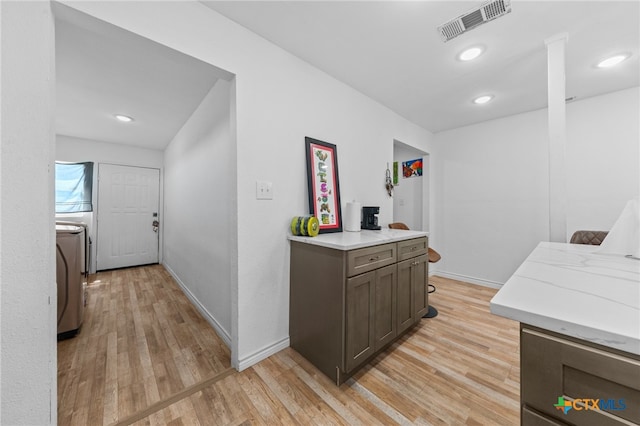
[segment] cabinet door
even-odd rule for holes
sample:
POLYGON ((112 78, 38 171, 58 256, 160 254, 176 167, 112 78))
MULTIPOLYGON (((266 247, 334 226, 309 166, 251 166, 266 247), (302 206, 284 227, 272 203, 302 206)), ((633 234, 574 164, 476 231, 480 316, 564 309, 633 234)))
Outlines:
POLYGON ((414 323, 414 313, 413 291, 412 284, 413 280, 412 275, 414 275, 413 266, 415 259, 410 259, 398 263, 397 268, 397 300, 396 304, 397 334, 401 333, 408 328, 414 323))
POLYGON ((376 273, 374 271, 356 276, 347 280, 346 298, 346 334, 345 338, 346 354, 346 370, 348 372, 366 360, 375 351, 374 327, 375 281, 376 273))
POLYGON ((413 259, 415 264, 412 264, 412 269, 414 270, 412 287, 413 285, 413 304, 414 322, 418 322, 428 311, 428 293, 427 289, 428 269, 428 256, 423 255, 413 259))
POLYGON ((396 311, 397 280, 396 265, 390 265, 376 271, 375 281, 374 330, 375 346, 374 350, 378 350, 393 339, 397 334, 396 311))

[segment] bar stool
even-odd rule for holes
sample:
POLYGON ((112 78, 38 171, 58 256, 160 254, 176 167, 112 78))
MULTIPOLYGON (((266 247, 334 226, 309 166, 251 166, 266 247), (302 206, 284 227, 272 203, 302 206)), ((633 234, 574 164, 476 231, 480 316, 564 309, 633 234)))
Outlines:
MULTIPOLYGON (((441 255, 436 251, 429 247, 428 250, 428 259, 429 263, 436 263, 441 259, 441 255)), ((422 318, 432 318, 438 315, 437 309, 431 305, 429 305, 427 313, 422 318)), ((427 279, 428 293, 432 293, 436 291, 436 287, 432 284, 428 283, 428 277, 427 279)))
POLYGON ((608 231, 597 231, 583 230, 579 230, 574 232, 570 240, 570 243, 575 244, 597 245, 601 245, 604 240, 608 234, 608 231))
MULTIPOLYGON (((428 247, 428 259, 429 263, 436 263, 441 259, 441 255, 436 251, 430 247, 428 247)), ((409 230, 408 226, 401 222, 397 222, 393 223, 389 223, 389 229, 394 229, 409 230)), ((422 318, 432 318, 437 316, 438 312, 436 308, 430 305, 429 305, 427 313, 422 318)), ((432 293, 436 291, 436 287, 428 282, 428 276, 427 279, 427 292, 432 293)))

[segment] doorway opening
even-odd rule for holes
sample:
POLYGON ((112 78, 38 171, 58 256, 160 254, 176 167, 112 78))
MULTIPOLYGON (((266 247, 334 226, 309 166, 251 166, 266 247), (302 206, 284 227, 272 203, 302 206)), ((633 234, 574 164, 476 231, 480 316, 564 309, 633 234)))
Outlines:
POLYGON ((393 222, 401 222, 406 224, 409 228, 414 230, 429 231, 430 213, 429 215, 430 177, 430 157, 427 152, 417 149, 398 140, 394 140, 393 151, 394 162, 398 163, 398 181, 396 186, 394 183, 393 206, 393 222), (418 176, 404 177, 402 170, 402 163, 413 160, 422 160, 422 175, 418 176))
MULTIPOLYGON (((98 398, 118 413, 120 404, 134 403, 135 412, 150 400, 169 398, 191 382, 230 367, 237 351, 237 319, 232 314, 232 305, 237 303, 237 275, 231 253, 237 253, 237 227, 231 222, 237 215, 237 204, 231 201, 236 179, 212 179, 210 171, 233 177, 235 163, 235 75, 206 62, 83 13, 71 7, 54 2, 56 41, 56 158, 65 161, 92 161, 101 168, 110 167, 152 171, 153 176, 142 179, 160 183, 144 219, 146 230, 155 234, 149 244, 161 247, 152 257, 131 263, 135 265, 161 262, 157 265, 112 269, 130 265, 99 263, 98 269, 106 270, 89 281, 95 292, 89 292, 86 321, 83 326, 92 355, 102 351, 95 359, 108 361, 103 365, 86 359, 87 370, 99 378, 114 377, 113 365, 117 365, 118 383, 104 387, 106 394, 98 398), (128 381, 130 377, 145 377, 154 397, 134 401, 126 395, 139 395, 128 381), (227 127, 228 131, 214 141, 207 138, 212 134, 206 126, 227 127), (129 127, 114 120, 114 115, 123 113, 134 118, 129 127), (217 192, 202 190, 212 181, 223 182, 217 192), (176 373, 186 366, 193 374, 193 380, 176 373), (143 127, 152 132, 164 128, 166 133, 139 134, 143 127), (174 379, 169 390, 160 388, 167 378, 174 379), (174 123, 173 132, 165 126, 176 116, 182 120, 174 123), (220 203, 220 192, 229 195, 229 203, 220 203), (218 224, 215 236, 208 232, 210 224, 218 224), (184 216, 184 211, 197 213, 197 220, 184 216), (154 212, 158 215, 158 233, 154 228, 154 212), (200 345, 200 338, 207 342, 212 352, 200 345), (186 109, 178 100, 186 93, 186 109), (174 363, 169 358, 167 347, 173 349, 174 363), (186 326, 191 321, 198 331, 186 326), (217 203, 207 197, 218 196, 217 203), (139 113, 129 113, 135 107, 139 113), (94 119, 104 119, 99 125, 94 119)), ((99 253, 108 253, 113 246, 115 224, 103 229, 101 223, 111 212, 102 210, 108 202, 98 198, 95 248, 102 245, 99 253)), ((58 363, 58 403, 67 396, 79 394, 77 381, 63 379, 70 364, 58 363)), ((59 362, 73 357, 72 341, 58 347, 59 362)), ((126 214, 127 206, 117 201, 114 206, 117 215, 126 214)), ((129 244, 137 243, 140 236, 120 235, 129 244)), ((95 181, 107 186, 94 192, 99 197, 107 193, 108 183, 95 181)), ((143 197, 146 191, 134 190, 135 197, 143 197)), ((58 405, 59 414, 70 407, 58 405)))

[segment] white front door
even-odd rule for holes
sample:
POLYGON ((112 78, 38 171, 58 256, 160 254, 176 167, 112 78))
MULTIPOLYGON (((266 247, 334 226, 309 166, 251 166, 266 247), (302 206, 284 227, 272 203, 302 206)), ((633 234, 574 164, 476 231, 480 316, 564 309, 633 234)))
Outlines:
POLYGON ((159 233, 157 226, 154 226, 154 221, 159 221, 159 170, 155 169, 105 164, 100 164, 98 173, 97 256, 97 269, 102 270, 147 264, 158 263, 159 233))

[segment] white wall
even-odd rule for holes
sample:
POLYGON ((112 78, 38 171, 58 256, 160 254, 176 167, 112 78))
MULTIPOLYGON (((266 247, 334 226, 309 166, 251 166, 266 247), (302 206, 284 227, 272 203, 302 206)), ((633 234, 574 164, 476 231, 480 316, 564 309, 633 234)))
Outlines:
POLYGON ((48 2, 0 2, 1 74, 0 118, 1 141, 0 160, 0 336, 0 425, 36 425, 55 424, 57 395, 56 380, 57 361, 56 342, 57 290, 55 280, 55 245, 53 173, 54 161, 54 126, 52 113, 54 106, 54 42, 53 19, 48 2))
MULTIPOLYGON (((403 222, 412 230, 428 230, 428 214, 426 224, 423 209, 423 198, 428 195, 428 175, 429 171, 423 161, 423 177, 403 178, 402 162, 421 158, 426 153, 396 142, 394 145, 394 161, 398 162, 398 185, 394 187, 393 196, 393 222, 403 222)), ((389 167, 393 176, 392 163, 389 167)), ((381 225, 386 228, 386 222, 381 225)))
MULTIPOLYGON (((64 135, 56 135, 56 146, 55 161, 80 162, 90 161, 94 162, 93 188, 92 200, 95 213, 99 207, 97 202, 98 192, 98 180, 97 180, 99 164, 104 163, 139 167, 156 168, 161 170, 161 182, 160 207, 163 203, 162 190, 162 184, 163 151, 85 139, 77 138, 64 135)), ((96 223, 97 215, 90 213, 77 213, 75 214, 60 214, 55 216, 59 220, 66 220, 86 223, 92 240, 90 273, 96 273, 96 249, 97 245, 96 230, 96 223)), ((162 243, 162 231, 160 237, 162 243)), ((162 259, 162 251, 159 258, 162 259)))
POLYGON ((231 247, 237 246, 237 271, 232 271, 232 297, 237 297, 237 306, 232 309, 232 329, 237 323, 237 341, 232 342, 233 364, 241 369, 288 345, 289 261, 288 225, 292 216, 308 212, 304 136, 311 136, 337 145, 342 200, 359 199, 363 204, 380 205, 380 221, 387 224, 392 218, 392 202, 386 194, 384 186, 386 163, 393 159, 393 140, 397 139, 428 152, 432 135, 368 98, 197 2, 68 2, 70 6, 214 65, 236 75, 235 109, 237 161, 234 165, 237 178, 237 239, 232 235, 231 247), (274 200, 255 200, 256 179, 273 182, 274 200))
POLYGON ((164 156, 163 151, 100 141, 77 138, 64 135, 56 135, 56 161, 92 161, 98 163, 106 163, 120 165, 142 167, 155 168, 162 169, 164 156))
POLYGON ((230 93, 231 83, 219 79, 193 114, 165 150, 165 199, 164 222, 164 264, 228 345, 231 344, 231 258, 230 242, 231 234, 230 217, 236 212, 229 201, 234 188, 231 177, 235 172, 235 166, 232 162, 232 152, 236 148, 230 134, 230 93))
MULTIPOLYGON (((436 134, 436 212, 442 259, 437 266, 442 275, 490 285, 502 285, 540 241, 549 241, 549 180, 547 110, 540 110, 436 134)), ((567 186, 568 190, 567 227, 568 237, 578 228, 608 230, 623 209, 625 202, 638 194, 639 89, 636 88, 567 104, 567 186)))
POLYGON ((629 89, 569 104, 567 110, 567 190, 568 194, 567 217, 567 232, 569 239, 574 231, 582 229, 593 230, 609 230, 625 206, 627 201, 640 193, 640 87, 629 89))

